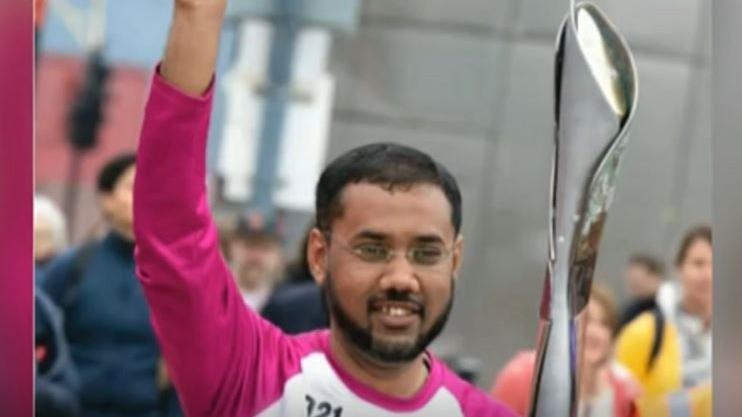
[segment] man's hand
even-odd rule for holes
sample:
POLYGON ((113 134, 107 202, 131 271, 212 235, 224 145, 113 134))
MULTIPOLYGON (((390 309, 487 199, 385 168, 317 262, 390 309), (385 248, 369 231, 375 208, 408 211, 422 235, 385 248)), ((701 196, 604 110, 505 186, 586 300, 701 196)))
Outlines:
POLYGON ((226 0, 175 0, 175 7, 185 9, 197 9, 199 8, 204 9, 219 10, 224 11, 226 4, 226 0))
POLYGON ((227 0, 175 0, 173 17, 165 52, 160 71, 162 76, 169 82, 190 95, 201 95, 208 87, 214 72, 221 28, 225 13, 227 0))

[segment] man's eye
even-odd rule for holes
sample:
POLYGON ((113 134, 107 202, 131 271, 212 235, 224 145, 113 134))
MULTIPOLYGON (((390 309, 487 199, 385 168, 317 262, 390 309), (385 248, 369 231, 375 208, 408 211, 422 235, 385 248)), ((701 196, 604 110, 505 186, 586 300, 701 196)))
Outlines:
POLYGON ((422 247, 413 249, 412 254, 413 262, 424 265, 430 265, 438 263, 443 257, 443 249, 436 247, 422 247))
POLYGON ((388 249, 382 245, 374 244, 364 244, 355 247, 354 252, 360 257, 365 260, 370 261, 382 261, 387 259, 388 253, 388 249))

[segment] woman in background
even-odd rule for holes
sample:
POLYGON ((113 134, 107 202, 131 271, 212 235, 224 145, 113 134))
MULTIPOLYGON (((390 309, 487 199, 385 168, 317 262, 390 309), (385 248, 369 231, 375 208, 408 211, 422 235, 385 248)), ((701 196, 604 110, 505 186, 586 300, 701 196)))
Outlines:
MULTIPOLYGON (((617 311, 613 299, 607 290, 593 283, 590 300, 583 313, 582 323, 584 330, 580 337, 580 344, 583 350, 581 358, 579 417, 633 417, 637 416, 634 404, 640 393, 639 385, 624 368, 613 360, 613 351, 614 337, 618 323, 617 311)), ((530 399, 536 352, 532 350, 520 352, 506 365, 496 378, 491 392, 494 397, 504 402, 522 416, 527 415, 530 399)))

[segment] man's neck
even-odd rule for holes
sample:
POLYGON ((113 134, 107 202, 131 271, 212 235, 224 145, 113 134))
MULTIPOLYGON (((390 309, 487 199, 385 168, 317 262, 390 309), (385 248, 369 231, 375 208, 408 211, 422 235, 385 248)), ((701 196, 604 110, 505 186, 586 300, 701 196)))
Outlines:
POLYGON ((363 384, 371 387, 378 391, 387 395, 399 398, 409 398, 415 395, 424 385, 429 372, 425 362, 424 354, 407 363, 397 364, 382 364, 372 360, 359 352, 346 341, 337 329, 331 329, 330 342, 330 347, 333 357, 342 369, 363 384))

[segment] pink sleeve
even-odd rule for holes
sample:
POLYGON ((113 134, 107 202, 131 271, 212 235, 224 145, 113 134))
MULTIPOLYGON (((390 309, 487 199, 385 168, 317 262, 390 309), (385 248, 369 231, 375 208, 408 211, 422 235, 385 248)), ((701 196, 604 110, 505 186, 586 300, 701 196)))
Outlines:
POLYGON ((151 311, 153 325, 168 365, 168 369, 187 414, 191 417, 253 415, 279 398, 284 381, 298 368, 298 358, 292 342, 277 329, 246 308, 219 250, 217 233, 207 202, 205 182, 205 153, 213 90, 213 85, 202 97, 192 97, 180 92, 156 73, 146 107, 138 152, 134 199, 137 274, 143 286, 151 311))

